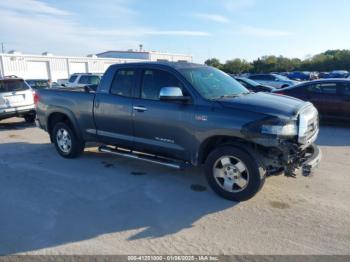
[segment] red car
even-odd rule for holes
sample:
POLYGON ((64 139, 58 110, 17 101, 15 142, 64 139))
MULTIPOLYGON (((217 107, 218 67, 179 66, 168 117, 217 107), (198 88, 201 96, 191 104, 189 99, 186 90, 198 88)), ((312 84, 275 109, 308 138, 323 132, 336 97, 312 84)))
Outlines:
POLYGON ((295 86, 277 90, 273 91, 275 93, 295 97, 305 101, 311 101, 318 110, 320 114, 323 118, 338 120, 350 120, 350 79, 325 79, 323 80, 317 80, 300 84, 295 86))

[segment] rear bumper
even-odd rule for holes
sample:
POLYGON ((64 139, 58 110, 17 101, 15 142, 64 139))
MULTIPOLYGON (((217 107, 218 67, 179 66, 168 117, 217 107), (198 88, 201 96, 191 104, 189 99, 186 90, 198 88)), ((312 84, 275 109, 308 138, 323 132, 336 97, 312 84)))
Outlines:
POLYGON ((313 144, 311 144, 306 150, 306 154, 305 161, 302 162, 301 165, 300 171, 303 176, 307 176, 311 175, 314 171, 319 165, 322 158, 322 154, 321 151, 317 145, 313 144))
POLYGON ((47 131, 45 126, 42 124, 38 118, 37 117, 35 121, 36 127, 37 127, 46 131, 47 131))
POLYGON ((0 119, 3 119, 17 116, 21 116, 25 115, 29 113, 35 113, 35 106, 33 105, 28 105, 30 106, 26 106, 9 108, 0 109, 0 119))

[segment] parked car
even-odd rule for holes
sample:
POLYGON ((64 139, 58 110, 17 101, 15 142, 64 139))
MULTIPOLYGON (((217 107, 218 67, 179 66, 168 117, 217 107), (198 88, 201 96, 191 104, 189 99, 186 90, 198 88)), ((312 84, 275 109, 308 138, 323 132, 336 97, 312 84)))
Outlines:
POLYGON ((284 88, 286 87, 295 85, 299 83, 299 82, 292 80, 284 76, 276 74, 254 74, 249 76, 249 79, 251 79, 264 85, 273 86, 271 87, 280 88, 284 88))
POLYGON ((305 71, 301 72, 303 71, 294 71, 296 72, 291 72, 286 76, 290 79, 298 81, 307 81, 311 80, 311 72, 305 71))
POLYGON ((34 122, 35 118, 34 93, 28 84, 22 79, 15 77, 6 77, 0 79, 0 120, 13 117, 23 117, 26 122, 34 122))
POLYGON ((347 78, 349 76, 349 72, 345 70, 334 70, 336 71, 332 71, 329 76, 329 78, 347 78))
POLYGON ((330 78, 330 72, 320 72, 318 76, 321 80, 322 79, 330 78))
POLYGON ((266 93, 251 93, 231 77, 219 70, 208 66, 186 63, 154 62, 156 63, 132 63, 111 65, 107 70, 96 92, 78 92, 67 89, 43 89, 38 91, 37 112, 37 125, 48 132, 59 154, 66 158, 75 158, 83 152, 85 143, 91 141, 102 143, 99 150, 105 153, 149 162, 179 169, 184 167, 204 165, 206 176, 209 184, 216 193, 229 200, 240 201, 248 200, 256 194, 263 185, 266 174, 283 169, 287 175, 293 176, 299 166, 306 177, 317 166, 320 159, 320 151, 314 143, 319 132, 317 111, 312 104, 297 99, 266 93))
POLYGON ((31 88, 35 90, 45 88, 50 88, 51 86, 51 85, 48 79, 26 79, 25 81, 28 83, 31 88))
POLYGON ((61 86, 65 86, 68 80, 69 79, 57 79, 56 84, 57 82, 57 85, 61 86))
POLYGON ((275 91, 276 93, 290 96, 298 98, 303 100, 312 102, 319 112, 322 117, 329 119, 345 119, 350 120, 350 79, 325 79, 323 80, 319 80, 303 83, 296 86, 278 90, 275 91))
POLYGON ((82 73, 76 73, 71 75, 65 85, 65 87, 83 87, 87 85, 98 85, 100 82, 102 74, 82 73))
POLYGON ((255 92, 271 92, 276 89, 273 87, 261 84, 250 79, 245 77, 235 77, 233 78, 237 81, 250 91, 255 92))

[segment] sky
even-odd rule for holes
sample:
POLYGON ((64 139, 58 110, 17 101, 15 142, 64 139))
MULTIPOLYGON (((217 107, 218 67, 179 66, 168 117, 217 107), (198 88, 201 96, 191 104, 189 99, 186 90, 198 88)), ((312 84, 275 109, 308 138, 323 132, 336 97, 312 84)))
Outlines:
POLYGON ((5 51, 17 50, 23 53, 38 54, 47 51, 56 55, 69 55, 78 56, 97 53, 109 50, 118 50, 137 49, 139 44, 143 44, 144 49, 175 53, 191 54, 196 62, 203 62, 208 58, 218 57, 222 62, 237 57, 251 61, 264 55, 280 55, 291 57, 305 58, 330 49, 350 49, 350 0, 344 0, 98 0, 0 0, 0 42, 4 43, 5 51))

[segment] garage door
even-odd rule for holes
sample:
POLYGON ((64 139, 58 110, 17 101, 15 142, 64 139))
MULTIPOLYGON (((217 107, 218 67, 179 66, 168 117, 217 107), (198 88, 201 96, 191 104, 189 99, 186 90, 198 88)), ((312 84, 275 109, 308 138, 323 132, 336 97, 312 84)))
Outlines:
POLYGON ((25 73, 25 78, 28 79, 49 79, 48 68, 48 62, 34 61, 27 61, 27 70, 25 73))
POLYGON ((86 73, 87 71, 87 63, 83 62, 72 62, 70 63, 69 64, 69 70, 70 74, 79 73, 86 73))

